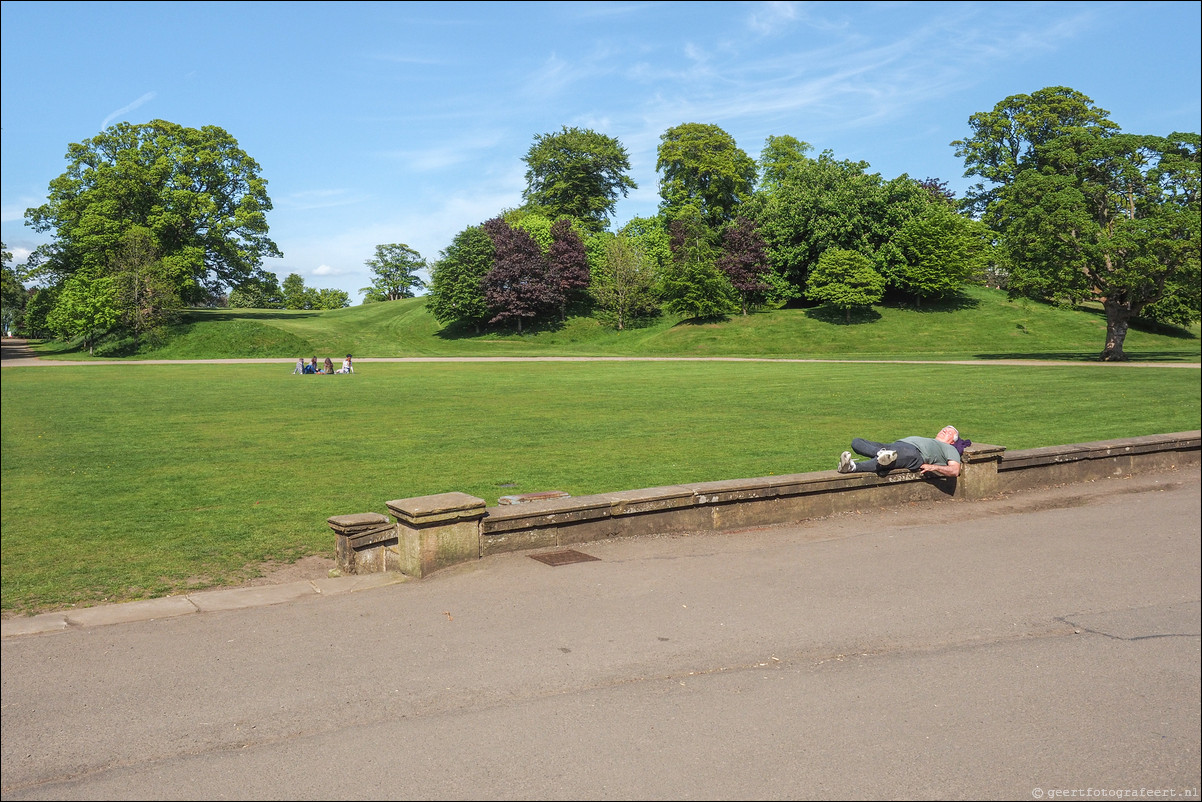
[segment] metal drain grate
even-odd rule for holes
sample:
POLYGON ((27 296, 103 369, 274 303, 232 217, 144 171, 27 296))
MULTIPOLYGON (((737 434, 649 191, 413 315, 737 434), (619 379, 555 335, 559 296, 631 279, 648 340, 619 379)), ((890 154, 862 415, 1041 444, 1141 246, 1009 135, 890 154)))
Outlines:
POLYGON ((574 550, 565 550, 563 551, 529 555, 534 559, 551 566, 556 566, 589 561, 596 561, 600 559, 574 550))

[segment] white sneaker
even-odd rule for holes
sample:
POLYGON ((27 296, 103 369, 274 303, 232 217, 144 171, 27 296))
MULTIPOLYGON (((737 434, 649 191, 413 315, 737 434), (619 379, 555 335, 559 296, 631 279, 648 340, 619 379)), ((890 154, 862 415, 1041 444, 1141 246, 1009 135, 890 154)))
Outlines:
POLYGON ((841 455, 837 471, 840 473, 851 473, 855 471, 855 463, 852 458, 852 454, 848 451, 844 451, 841 455))
POLYGON ((886 449, 880 449, 876 455, 876 459, 879 466, 889 466, 895 463, 898 454, 895 451, 886 449))

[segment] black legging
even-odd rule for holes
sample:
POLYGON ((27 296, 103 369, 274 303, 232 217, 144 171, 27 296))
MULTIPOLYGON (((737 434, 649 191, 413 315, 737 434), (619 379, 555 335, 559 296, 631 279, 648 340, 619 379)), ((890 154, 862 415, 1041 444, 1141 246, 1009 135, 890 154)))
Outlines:
POLYGON ((855 463, 855 472, 886 472, 894 468, 905 468, 913 472, 919 471, 924 463, 921 453, 914 445, 901 441, 884 444, 855 437, 852 442, 852 448, 856 453, 871 459, 855 463), (886 466, 879 466, 876 459, 877 453, 883 449, 895 451, 897 455, 896 461, 892 465, 886 466))

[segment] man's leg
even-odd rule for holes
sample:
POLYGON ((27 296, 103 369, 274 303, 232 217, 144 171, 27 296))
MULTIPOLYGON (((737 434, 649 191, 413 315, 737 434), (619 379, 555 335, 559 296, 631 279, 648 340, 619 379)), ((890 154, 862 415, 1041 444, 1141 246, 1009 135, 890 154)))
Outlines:
MULTIPOLYGON (((875 472, 882 476, 890 471, 898 457, 897 443, 885 444, 860 438, 854 438, 852 444, 854 451, 864 456, 872 457, 872 459, 854 464, 854 472, 875 472)), ((902 443, 903 448, 910 444, 902 443)))
POLYGON ((875 456, 883 448, 883 444, 855 437, 852 442, 852 449, 860 455, 874 458, 857 462, 853 460, 851 452, 843 452, 837 470, 841 473, 866 472, 876 472, 880 470, 875 456))
POLYGON ((852 440, 852 450, 860 455, 870 457, 875 457, 881 449, 886 448, 885 444, 856 437, 852 440))
POLYGON ((891 468, 904 468, 913 472, 918 472, 923 464, 923 459, 921 453, 916 447, 909 443, 898 441, 887 445, 885 450, 893 452, 896 456, 890 465, 891 468))

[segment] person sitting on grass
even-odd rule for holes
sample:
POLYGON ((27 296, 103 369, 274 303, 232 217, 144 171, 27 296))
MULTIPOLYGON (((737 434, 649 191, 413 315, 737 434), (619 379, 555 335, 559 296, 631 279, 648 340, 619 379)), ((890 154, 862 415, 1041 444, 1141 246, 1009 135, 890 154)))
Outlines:
POLYGON ((324 360, 324 364, 323 373, 327 375, 331 375, 334 373, 334 369, 333 364, 331 358, 327 357, 324 360))
POLYGON ((335 372, 341 374, 350 374, 354 372, 351 354, 347 354, 341 368, 335 372))
POLYGON ((958 430, 949 425, 940 430, 934 438, 915 436, 905 437, 888 444, 856 438, 852 442, 852 448, 857 454, 871 458, 857 463, 849 450, 842 453, 837 469, 839 473, 874 472, 883 475, 893 468, 905 468, 913 472, 948 477, 957 477, 961 470, 962 452, 972 441, 960 438, 958 430))
POLYGON ((293 374, 299 374, 303 375, 305 372, 305 363, 302 356, 302 358, 298 358, 296 365, 294 369, 293 374))

